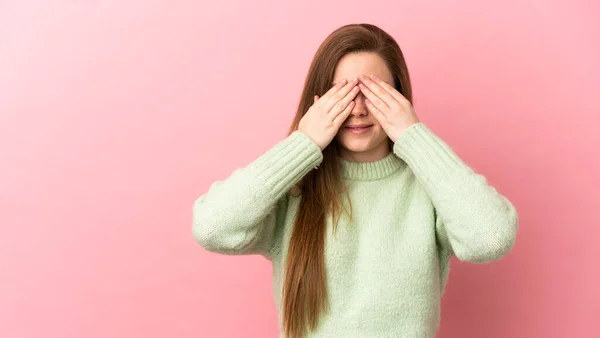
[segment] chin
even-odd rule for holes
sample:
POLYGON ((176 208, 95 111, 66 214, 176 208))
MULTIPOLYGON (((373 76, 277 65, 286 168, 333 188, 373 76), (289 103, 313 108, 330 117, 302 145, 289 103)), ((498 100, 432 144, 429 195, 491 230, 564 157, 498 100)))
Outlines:
POLYGON ((369 137, 363 138, 355 137, 354 135, 342 134, 338 134, 338 141, 342 147, 348 151, 355 153, 362 153, 370 151, 379 147, 382 142, 387 142, 387 135, 380 133, 374 133, 376 134, 369 137))
POLYGON ((367 139, 354 139, 350 137, 345 138, 343 137, 339 140, 342 147, 352 152, 364 152, 369 150, 373 148, 374 139, 371 138, 367 139))

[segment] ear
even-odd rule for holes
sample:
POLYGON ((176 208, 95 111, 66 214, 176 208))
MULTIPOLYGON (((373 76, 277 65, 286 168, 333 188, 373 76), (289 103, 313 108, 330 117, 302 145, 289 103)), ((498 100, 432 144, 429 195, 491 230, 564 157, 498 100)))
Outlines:
POLYGON ((317 96, 316 94, 314 97, 314 103, 316 103, 316 102, 319 98, 318 94, 317 96))

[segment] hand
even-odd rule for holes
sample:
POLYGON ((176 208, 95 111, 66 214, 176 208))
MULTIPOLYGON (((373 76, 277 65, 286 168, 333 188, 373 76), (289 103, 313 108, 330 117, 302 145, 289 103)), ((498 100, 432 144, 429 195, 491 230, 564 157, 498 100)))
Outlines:
POLYGON ((361 74, 359 88, 366 98, 365 103, 368 109, 378 121, 390 139, 395 142, 406 129, 412 125, 419 122, 419 120, 409 100, 407 99, 391 85, 373 75, 370 78, 361 74))
POLYGON ((320 99, 318 95, 315 95, 313 104, 300 120, 298 130, 308 135, 322 150, 333 140, 342 124, 347 119, 355 104, 353 100, 360 91, 357 86, 358 79, 348 82, 344 79, 336 84, 326 93, 320 99))

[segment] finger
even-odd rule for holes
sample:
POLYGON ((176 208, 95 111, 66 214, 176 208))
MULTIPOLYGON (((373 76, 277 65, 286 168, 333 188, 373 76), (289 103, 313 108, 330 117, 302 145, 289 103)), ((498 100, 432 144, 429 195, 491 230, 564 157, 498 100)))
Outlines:
MULTIPOLYGON (((361 83, 369 89, 373 93, 383 102, 388 106, 391 107, 399 103, 395 98, 372 79, 365 76, 366 75, 361 75, 361 83)), ((373 99, 372 102, 377 103, 373 99)))
POLYGON ((361 90, 357 86, 353 86, 353 88, 348 92, 344 98, 340 100, 333 106, 329 112, 332 116, 334 118, 343 111, 348 105, 356 96, 360 91, 361 90))
POLYGON ((384 125, 385 121, 386 123, 386 118, 384 114, 375 106, 373 104, 369 99, 365 99, 365 104, 368 110, 373 114, 380 124, 380 125, 384 125))
POLYGON ((336 128, 339 130, 339 129, 346 119, 347 119, 355 105, 355 101, 351 101, 343 111, 334 118, 333 122, 336 128))
POLYGON ((371 80, 379 85, 395 98, 399 103, 409 102, 407 98, 402 95, 399 91, 390 84, 382 80, 378 77, 374 75, 371 75, 371 80))
POLYGON ((345 79, 341 79, 343 80, 339 81, 322 96, 321 98, 323 102, 326 102, 329 98, 330 97, 336 93, 341 89, 347 84, 347 80, 345 79))
MULTIPOLYGON (((330 96, 322 106, 328 112, 332 110, 336 104, 339 104, 341 100, 343 100, 356 86, 359 82, 357 78, 354 78, 353 80, 346 82, 348 83, 339 90, 330 96)), ((341 108, 337 112, 342 111, 344 107, 348 104, 349 100, 347 102, 343 103, 341 108)), ((357 93, 360 91, 356 88, 355 92, 357 93)))
POLYGON ((359 86, 360 90, 371 103, 372 106, 376 107, 379 112, 385 116, 385 114, 388 110, 389 108, 387 104, 385 103, 368 88, 361 83, 359 86))

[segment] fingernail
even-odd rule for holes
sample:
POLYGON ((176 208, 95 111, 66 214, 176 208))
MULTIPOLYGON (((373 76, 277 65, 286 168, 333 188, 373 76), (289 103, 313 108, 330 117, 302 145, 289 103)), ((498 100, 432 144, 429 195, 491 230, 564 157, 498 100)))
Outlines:
POLYGON ((346 82, 346 79, 343 79, 338 82, 341 84, 342 84, 346 82))
POLYGON ((367 77, 363 74, 360 75, 361 79, 367 79, 367 77))
POLYGON ((352 83, 356 83, 357 82, 357 78, 353 78, 352 81, 352 83))
POLYGON ((376 79, 376 76, 373 74, 372 74, 370 76, 372 79, 376 79))

